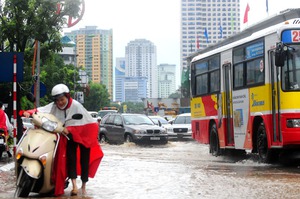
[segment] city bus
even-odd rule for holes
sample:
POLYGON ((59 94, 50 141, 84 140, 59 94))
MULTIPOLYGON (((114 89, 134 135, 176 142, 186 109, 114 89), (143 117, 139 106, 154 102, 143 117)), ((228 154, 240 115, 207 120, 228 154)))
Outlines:
POLYGON ((192 137, 200 143, 209 144, 209 152, 215 156, 221 155, 228 151, 235 151, 257 153, 261 162, 270 163, 288 153, 281 153, 295 151, 300 149, 300 13, 300 9, 293 9, 269 18, 265 21, 251 27, 227 39, 220 43, 198 52, 190 58, 191 97, 192 137))

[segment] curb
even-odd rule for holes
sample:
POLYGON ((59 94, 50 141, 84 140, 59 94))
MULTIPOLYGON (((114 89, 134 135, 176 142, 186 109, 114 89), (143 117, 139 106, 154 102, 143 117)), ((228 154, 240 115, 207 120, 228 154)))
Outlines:
POLYGON ((11 162, 11 163, 6 164, 2 166, 0 166, 0 171, 9 171, 13 170, 15 166, 15 162, 11 162))

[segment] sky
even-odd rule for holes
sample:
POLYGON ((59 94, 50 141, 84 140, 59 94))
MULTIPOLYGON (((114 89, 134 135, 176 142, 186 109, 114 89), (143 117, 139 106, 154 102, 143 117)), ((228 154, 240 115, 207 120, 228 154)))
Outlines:
MULTIPOLYGON (((175 64, 177 68, 177 80, 176 85, 180 85, 180 76, 179 72, 180 60, 180 8, 181 0, 85 0, 85 12, 81 21, 73 27, 64 29, 64 33, 76 29, 83 28, 86 26, 97 26, 98 29, 113 29, 113 64, 117 57, 125 57, 125 48, 129 42, 138 39, 146 39, 154 43, 157 49, 157 64, 175 64)), ((266 0, 240 0, 241 26, 242 30, 250 26, 267 17, 275 14, 282 10, 289 8, 300 8, 300 1, 292 0, 268 0, 269 13, 266 12, 266 0), (244 24, 242 23, 247 2, 251 8, 248 14, 248 23, 244 24)))

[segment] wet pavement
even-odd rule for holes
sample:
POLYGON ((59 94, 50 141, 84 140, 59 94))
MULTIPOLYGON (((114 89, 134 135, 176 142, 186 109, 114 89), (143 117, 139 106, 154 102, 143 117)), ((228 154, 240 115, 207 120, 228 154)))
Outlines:
MULTIPOLYGON (((239 199, 243 198, 248 199, 300 198, 300 168, 297 166, 289 167, 285 167, 281 165, 275 165, 262 164, 258 162, 256 157, 251 155, 230 157, 213 157, 208 152, 208 146, 200 144, 194 141, 184 141, 177 142, 173 141, 165 145, 161 145, 139 146, 132 143, 120 145, 115 145, 103 144, 102 147, 105 155, 95 178, 89 180, 87 187, 88 194, 83 198, 122 199, 155 199, 159 198, 174 199, 182 198, 187 199, 196 199, 200 198, 217 199, 228 198, 239 199)), ((0 183, 5 186, 0 187, 0 198, 13 198, 14 190, 14 169, 6 170, 0 169, 0 183)), ((58 198, 80 198, 83 196, 71 197, 69 195, 71 188, 69 187, 66 191, 65 195, 58 198)), ((35 194, 30 197, 35 198, 40 197, 35 194)), ((78 183, 80 186, 80 181, 78 177, 78 183)))

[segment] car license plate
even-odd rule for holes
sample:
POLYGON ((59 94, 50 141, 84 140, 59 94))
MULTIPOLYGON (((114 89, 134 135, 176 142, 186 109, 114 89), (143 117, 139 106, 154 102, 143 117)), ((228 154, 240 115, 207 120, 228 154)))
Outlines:
POLYGON ((4 139, 0 139, 0 144, 4 144, 4 139))
POLYGON ((160 137, 150 137, 150 140, 160 140, 160 137))

